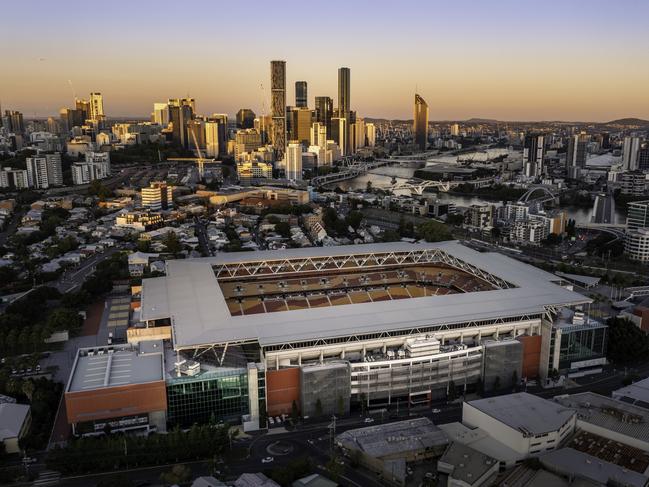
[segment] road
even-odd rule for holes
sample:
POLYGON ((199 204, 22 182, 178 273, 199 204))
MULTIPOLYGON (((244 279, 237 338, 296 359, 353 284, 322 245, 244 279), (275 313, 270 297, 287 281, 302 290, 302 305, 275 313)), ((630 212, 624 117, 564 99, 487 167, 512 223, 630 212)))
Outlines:
POLYGON ((120 251, 120 248, 112 247, 104 251, 93 255, 85 260, 78 266, 65 271, 54 284, 48 284, 51 286, 56 288, 59 292, 64 293, 71 292, 84 283, 86 279, 94 270, 98 263, 108 258, 114 254, 120 251))
POLYGON ((199 243, 199 247, 203 256, 213 256, 214 254, 210 242, 209 238, 207 234, 206 225, 200 218, 196 217, 194 219, 196 237, 198 238, 199 243))

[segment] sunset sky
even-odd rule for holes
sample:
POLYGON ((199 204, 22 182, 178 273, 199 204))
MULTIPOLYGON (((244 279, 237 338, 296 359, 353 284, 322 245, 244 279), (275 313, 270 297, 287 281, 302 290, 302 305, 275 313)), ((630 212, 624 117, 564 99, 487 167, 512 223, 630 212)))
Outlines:
POLYGON ((649 119, 649 0, 549 0, 541 2, 520 0, 410 1, 331 0, 319 2, 292 1, 138 0, 104 2, 26 0, 2 3, 0 35, 0 100, 3 108, 23 111, 26 117, 56 115, 61 107, 72 105, 73 93, 86 98, 90 91, 102 91, 107 116, 148 116, 154 102, 188 95, 195 97, 198 113, 233 113, 246 106, 261 114, 263 99, 269 97, 269 60, 287 60, 287 102, 294 105, 294 81, 307 80, 310 107, 318 94, 337 98, 337 67, 351 68, 351 107, 365 117, 411 118, 415 88, 429 103, 431 120, 459 120, 476 117, 510 120, 561 120, 604 121, 629 116, 649 119))

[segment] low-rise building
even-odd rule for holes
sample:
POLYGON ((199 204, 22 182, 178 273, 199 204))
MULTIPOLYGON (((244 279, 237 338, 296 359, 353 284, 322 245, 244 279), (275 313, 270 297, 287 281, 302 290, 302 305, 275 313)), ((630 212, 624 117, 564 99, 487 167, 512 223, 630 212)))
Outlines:
POLYGON ((490 485, 499 471, 499 462, 495 459, 461 443, 452 442, 437 463, 437 471, 448 474, 448 480, 447 485, 450 487, 478 487, 484 485, 490 485))
POLYGON ((31 422, 30 405, 19 404, 8 402, 0 403, 0 442, 4 444, 5 451, 8 453, 20 453, 19 441, 28 433, 31 422))
POLYGON ((533 456, 538 456, 559 447, 575 429, 577 416, 575 411, 534 395, 525 392, 476 400, 463 403, 462 419, 463 423, 470 427, 478 427, 485 431, 518 453, 520 460, 533 456))

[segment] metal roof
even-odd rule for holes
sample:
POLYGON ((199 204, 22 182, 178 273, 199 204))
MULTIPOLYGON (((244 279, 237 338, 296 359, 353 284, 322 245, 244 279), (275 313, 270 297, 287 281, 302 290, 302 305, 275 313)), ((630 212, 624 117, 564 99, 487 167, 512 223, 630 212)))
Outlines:
POLYGON ((0 404, 0 442, 10 438, 17 438, 19 435, 25 420, 30 410, 30 406, 28 405, 9 403, 0 404))
POLYGON ((527 436, 544 434, 558 430, 575 415, 575 411, 549 400, 527 393, 516 393, 507 395, 476 400, 465 403, 474 408, 527 436))
POLYGON ((130 346, 100 347, 79 349, 66 390, 66 392, 78 392, 136 384, 146 383, 164 380, 162 341, 154 341, 153 344, 140 345, 140 352, 130 346))
POLYGON ((554 284, 559 279, 551 274, 497 253, 479 253, 453 241, 448 242, 411 244, 402 242, 334 247, 317 247, 276 251, 221 253, 215 257, 167 261, 167 276, 143 280, 141 315, 143 321, 171 318, 175 348, 185 348, 239 341, 258 341, 263 346, 318 339, 403 330, 420 327, 542 313, 546 306, 563 306, 589 303, 590 299, 554 284), (318 257, 356 255, 367 253, 379 253, 420 251, 437 249, 515 285, 508 289, 415 298, 406 300, 387 301, 239 316, 231 316, 212 267, 224 264, 318 257))

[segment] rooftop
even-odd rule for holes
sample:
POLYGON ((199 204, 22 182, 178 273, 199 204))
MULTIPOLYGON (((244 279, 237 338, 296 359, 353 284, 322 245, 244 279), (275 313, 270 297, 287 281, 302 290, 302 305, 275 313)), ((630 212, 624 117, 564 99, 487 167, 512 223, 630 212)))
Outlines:
POLYGON ((420 418, 396 422, 349 430, 337 436, 336 441, 348 449, 357 449, 372 457, 378 458, 403 453, 404 455, 409 452, 446 445, 448 441, 445 434, 427 418, 420 418))
POLYGON ((144 341, 139 343, 139 348, 128 345, 119 345, 84 348, 78 350, 77 354, 67 386, 66 392, 76 392, 151 382, 164 380, 163 365, 163 346, 162 341, 156 341, 148 342, 144 341))
POLYGON ((634 404, 641 407, 649 409, 649 378, 645 379, 623 387, 613 392, 613 397, 624 402, 634 404))
POLYGON ((459 443, 451 443, 438 462, 452 466, 453 470, 450 476, 454 479, 456 479, 471 485, 492 469, 499 461, 474 449, 466 445, 459 443))
POLYGON ((221 253, 214 257, 167 261, 167 276, 143 280, 141 317, 143 321, 171 318, 175 349, 239 341, 258 341, 263 346, 328 337, 343 337, 358 334, 412 329, 418 327, 543 313, 546 306, 562 306, 588 303, 590 299, 554 284, 560 279, 553 275, 497 253, 478 253, 454 241, 412 244, 401 242, 335 247, 318 247, 273 251, 221 253), (233 317, 217 278, 278 274, 294 276, 310 266, 311 271, 319 272, 326 266, 377 268, 384 269, 396 261, 418 263, 440 263, 460 269, 502 288, 488 291, 423 296, 416 298, 363 302, 348 306, 332 306, 309 308, 300 307, 280 313, 259 313, 233 317))
POLYGON ((605 429, 649 444, 649 410, 604 396, 590 392, 586 392, 578 394, 557 396, 553 400, 562 405, 576 410, 580 421, 590 423, 605 429))
POLYGON ((644 475, 596 458, 585 453, 569 448, 562 448, 545 454, 540 457, 540 461, 542 465, 552 471, 573 477, 590 479, 604 485, 623 485, 629 487, 645 487, 649 481, 649 478, 644 475))
POLYGON ((17 438, 19 435, 26 418, 28 416, 30 409, 29 405, 9 403, 2 403, 0 406, 0 441, 10 438, 17 438))
POLYGON ((476 400, 465 403, 477 409, 512 428, 521 432, 525 435, 538 435, 559 430, 576 413, 572 410, 554 402, 525 392, 476 400))

